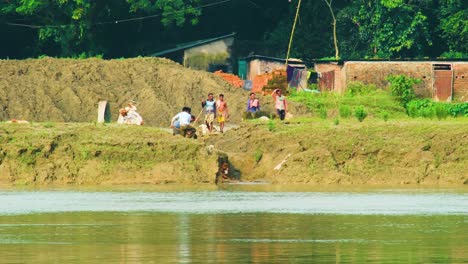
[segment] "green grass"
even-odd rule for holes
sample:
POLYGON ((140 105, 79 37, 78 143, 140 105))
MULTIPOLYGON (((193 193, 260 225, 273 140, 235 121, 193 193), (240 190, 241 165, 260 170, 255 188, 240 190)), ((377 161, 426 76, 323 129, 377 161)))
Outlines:
POLYGON ((254 153, 254 158, 256 163, 260 162, 263 156, 263 151, 259 149, 257 149, 254 153))
POLYGON ((304 104, 311 110, 314 116, 321 117, 323 118, 323 109, 327 109, 331 119, 339 116, 340 114, 342 118, 347 118, 351 116, 350 110, 362 105, 366 110, 370 117, 381 117, 383 112, 385 112, 386 117, 399 118, 405 118, 406 114, 405 109, 391 96, 389 92, 381 90, 375 90, 373 91, 368 91, 364 94, 356 94, 352 95, 348 94, 342 95, 335 93, 326 92, 317 94, 316 93, 298 92, 293 92, 289 97, 290 100, 304 104))

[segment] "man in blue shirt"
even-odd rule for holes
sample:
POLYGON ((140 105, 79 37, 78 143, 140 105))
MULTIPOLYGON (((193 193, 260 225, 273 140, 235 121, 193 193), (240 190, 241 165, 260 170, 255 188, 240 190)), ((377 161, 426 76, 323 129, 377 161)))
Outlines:
POLYGON ((178 134, 180 133, 183 137, 187 137, 191 138, 192 137, 197 138, 196 133, 196 129, 189 124, 192 122, 191 108, 187 107, 183 107, 182 111, 172 118, 170 127, 173 128, 173 135, 178 134))
POLYGON ((205 112, 205 123, 210 133, 213 131, 213 125, 214 119, 216 115, 216 101, 215 101, 212 93, 210 93, 209 92, 207 100, 202 100, 201 104, 205 112))

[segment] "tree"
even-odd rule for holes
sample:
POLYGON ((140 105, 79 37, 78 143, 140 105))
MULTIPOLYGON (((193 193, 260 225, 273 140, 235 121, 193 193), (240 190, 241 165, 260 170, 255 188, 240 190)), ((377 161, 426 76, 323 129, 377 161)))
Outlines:
POLYGON ((166 26, 174 23, 179 26, 183 25, 188 17, 193 25, 201 11, 195 7, 199 0, 139 0, 115 1, 93 0, 12 0, 0 2, 0 14, 14 18, 14 20, 21 19, 22 23, 10 23, 10 25, 27 27, 37 29, 39 52, 45 52, 65 57, 76 56, 83 53, 87 56, 101 54, 107 51, 97 41, 104 25, 118 23, 120 18, 115 17, 115 12, 126 18, 140 20, 134 17, 153 12, 163 12, 159 14, 154 14, 155 17, 161 16, 161 22, 166 26))
POLYGON ((349 31, 355 33, 354 37, 364 51, 360 56, 365 56, 382 58, 399 57, 411 57, 422 56, 426 45, 432 45, 427 22, 427 17, 423 11, 429 9, 432 1, 428 0, 418 1, 419 5, 415 5, 411 3, 413 1, 395 0, 387 0, 369 1, 359 0, 353 2, 339 13, 343 23, 347 19, 349 25, 358 28, 349 31))
MULTIPOLYGON (((331 17, 327 12, 323 12, 324 8, 324 4, 320 1, 303 1, 294 38, 294 42, 291 49, 291 57, 300 58, 310 63, 314 59, 330 56, 334 50, 333 43, 333 36, 330 29, 331 17)), ((266 55, 281 57, 285 56, 286 51, 293 21, 291 19, 296 10, 294 4, 290 4, 289 11, 284 13, 282 18, 274 29, 265 33, 265 42, 271 47, 276 47, 272 53, 266 55)), ((335 8, 341 3, 344 1, 336 1, 335 8)))
POLYGON ((333 0, 323 0, 326 4, 330 12, 332 19, 333 37, 334 46, 335 50, 335 59, 339 60, 339 51, 337 35, 337 20, 335 16, 334 9, 333 11, 332 4, 333 0))
POLYGON ((182 26, 186 22, 187 18, 190 18, 190 22, 193 26, 198 23, 198 17, 201 13, 201 9, 197 8, 197 6, 200 2, 200 0, 126 0, 130 5, 130 11, 135 13, 142 12, 152 13, 162 11, 162 17, 161 22, 166 26, 172 23, 174 23, 179 26, 182 26))
POLYGON ((468 2, 460 0, 441 0, 440 3, 440 10, 439 16, 440 22, 439 29, 443 38, 447 43, 451 52, 460 52, 468 54, 468 2))

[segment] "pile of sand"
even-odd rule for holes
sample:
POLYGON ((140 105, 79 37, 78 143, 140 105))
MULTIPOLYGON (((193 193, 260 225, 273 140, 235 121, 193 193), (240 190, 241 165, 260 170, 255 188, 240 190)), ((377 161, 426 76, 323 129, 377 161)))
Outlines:
MULTIPOLYGON (((129 100, 136 100, 139 113, 143 116, 146 124, 156 126, 168 126, 170 118, 181 110, 182 106, 190 106, 193 110, 193 114, 197 115, 201 109, 200 101, 210 92, 217 94, 223 93, 231 110, 231 122, 239 122, 245 108, 248 92, 232 86, 219 77, 207 72, 191 70, 169 60, 158 58, 141 58, 114 60, 88 59, 84 60, 45 58, 44 59, 14 60, 4 60, 0 61, 0 120, 21 119, 39 122, 92 122, 97 120, 97 114, 98 102, 102 100, 109 101, 113 122, 118 119, 118 109, 126 105, 129 100)), ((272 111, 271 99, 264 97, 266 106, 263 110, 272 111)), ((292 107, 290 111, 294 114, 306 112, 305 108, 296 108, 292 107)))

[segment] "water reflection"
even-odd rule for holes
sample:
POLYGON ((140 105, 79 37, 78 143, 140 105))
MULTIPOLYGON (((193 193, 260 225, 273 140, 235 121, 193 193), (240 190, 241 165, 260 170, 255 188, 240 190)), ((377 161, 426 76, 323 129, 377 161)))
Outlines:
POLYGON ((373 262, 378 263, 461 263, 467 260, 468 220, 466 216, 419 216, 343 215, 266 214, 262 213, 244 214, 210 214, 132 213, 98 213, 63 213, 0 216, 0 247, 1 263, 31 263, 35 262, 76 263, 106 263, 125 262, 148 263, 326 263, 334 262, 347 263, 373 262))
POLYGON ((0 192, 0 263, 332 263, 465 263, 468 259, 468 213, 467 194, 463 192, 441 192, 375 191, 363 193, 337 192, 244 192, 228 190, 211 191, 128 192, 6 191, 0 192))

